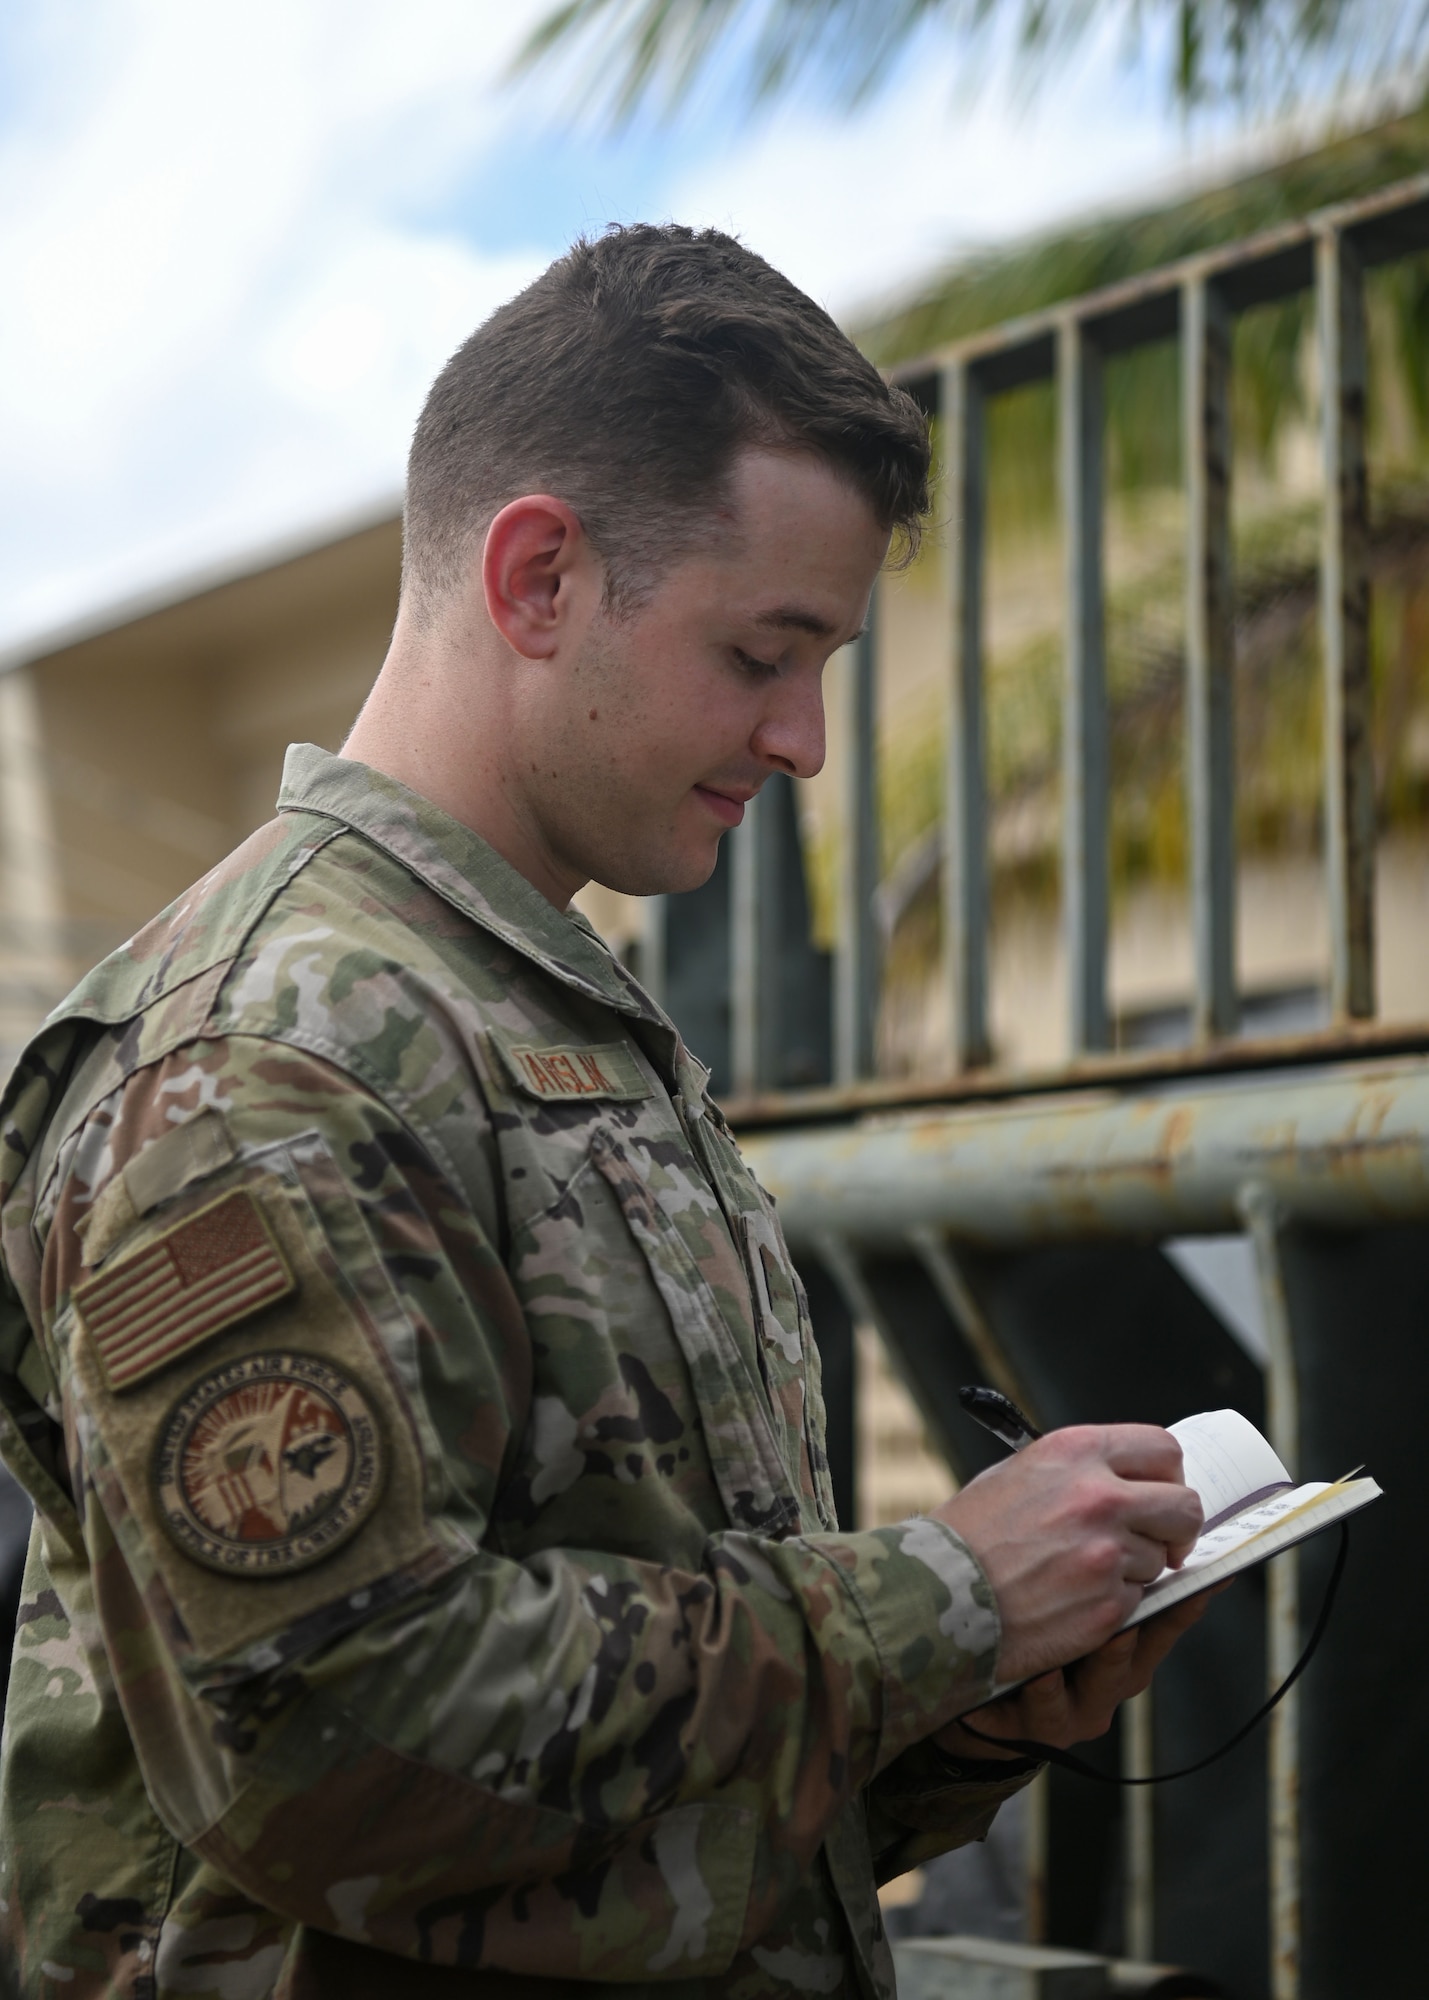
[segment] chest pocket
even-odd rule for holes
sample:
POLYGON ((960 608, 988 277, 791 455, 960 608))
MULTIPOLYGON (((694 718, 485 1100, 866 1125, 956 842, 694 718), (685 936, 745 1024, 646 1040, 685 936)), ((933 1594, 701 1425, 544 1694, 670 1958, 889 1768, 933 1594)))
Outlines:
POLYGON ((668 1312, 699 1403, 709 1457, 732 1525, 770 1536, 792 1531, 800 1525, 800 1507, 764 1384, 755 1380, 720 1310, 705 1263, 730 1258, 728 1233, 717 1205, 707 1194, 708 1209, 697 1212, 693 1182, 682 1227, 657 1197, 620 1139, 604 1124, 591 1135, 591 1159, 614 1194, 668 1312), (687 1239, 692 1232, 709 1244, 710 1259, 698 1258, 687 1239))
POLYGON ((801 1494, 812 1502, 820 1527, 833 1528, 836 1522, 825 1448, 825 1419, 818 1352, 804 1290, 791 1263, 768 1196, 760 1189, 761 1207, 740 1216, 745 1257, 758 1325, 761 1365, 769 1398, 778 1419, 785 1462, 801 1494))

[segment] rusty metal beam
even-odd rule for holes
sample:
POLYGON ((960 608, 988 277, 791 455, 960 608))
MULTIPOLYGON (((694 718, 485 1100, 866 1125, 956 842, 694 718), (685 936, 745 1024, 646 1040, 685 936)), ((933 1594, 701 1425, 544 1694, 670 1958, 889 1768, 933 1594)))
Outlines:
POLYGON ((960 1070, 986 1063, 990 1054, 987 1021, 987 936, 988 910, 982 612, 984 513, 985 504, 983 391, 975 370, 955 364, 943 376, 941 402, 947 467, 949 592, 951 637, 943 828, 943 938, 950 1025, 950 1068, 960 1070))
POLYGON ((1048 1069, 985 1071, 910 1079, 886 1079, 843 1088, 820 1087, 726 1097, 722 1102, 727 1117, 741 1132, 845 1123, 863 1115, 993 1104, 1103 1087, 1180 1086, 1245 1074, 1292 1073, 1329 1064, 1429 1054, 1429 1023, 1374 1023, 1344 1023, 1328 1030, 1197 1047, 1149 1050, 1126 1055, 1098 1054, 1048 1069))
POLYGON ((1317 240, 1318 313, 1322 384, 1322 438, 1324 497, 1321 611, 1324 682, 1325 770, 1325 842, 1331 945, 1331 995, 1336 1018, 1367 1018, 1375 1013, 1374 939, 1375 797, 1372 745, 1369 643, 1368 514, 1365 438, 1367 368, 1363 274, 1357 248, 1341 231, 1327 230, 1317 240))
POLYGON ((1299 1072, 1292 1093, 1273 1073, 1209 1090, 1088 1091, 1059 1098, 882 1117, 838 1132, 823 1128, 742 1135, 742 1147, 754 1170, 777 1197, 786 1234, 797 1247, 829 1229, 856 1245, 905 1245, 914 1230, 934 1229, 971 1244, 1012 1245, 1097 1237, 1158 1242, 1172 1235, 1237 1231, 1239 1192, 1248 1180, 1260 1181, 1295 1218, 1345 1227, 1429 1214, 1429 1062, 1421 1058, 1299 1072))
POLYGON ((1103 410, 1101 353, 1082 321, 1070 315, 1060 325, 1058 348, 1059 471, 1065 568, 1065 658, 1063 692, 1063 781, 1062 905, 1067 964, 1070 1047, 1074 1053, 1105 1048, 1111 1041, 1106 987, 1109 916, 1109 782, 1103 590, 1103 410))
POLYGON ((1186 581, 1186 744, 1192 927, 1195 974, 1193 1033, 1200 1042, 1231 1035, 1235 1030, 1234 649, 1230 524, 1230 322, 1221 291, 1199 274, 1185 281, 1181 319, 1183 408, 1182 439, 1187 508, 1186 581))

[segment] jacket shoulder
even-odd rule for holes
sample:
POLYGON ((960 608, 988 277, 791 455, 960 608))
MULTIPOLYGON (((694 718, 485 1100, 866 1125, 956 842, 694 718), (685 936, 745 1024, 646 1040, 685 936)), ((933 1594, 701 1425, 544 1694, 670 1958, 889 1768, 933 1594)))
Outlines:
POLYGON ((49 1018, 45 1027, 76 1017, 112 1026, 144 1013, 173 990, 239 955, 250 932, 282 890, 343 829, 315 815, 284 813, 262 827, 85 976, 49 1018))
POLYGON ((254 927, 281 891, 340 829, 310 814, 284 814, 258 831, 85 976, 31 1038, 12 1069, 0 1101, 0 1203, 7 1199, 43 1136, 67 1121, 58 1115, 62 1104, 88 1103, 126 1075, 201 1030, 228 969, 254 927))

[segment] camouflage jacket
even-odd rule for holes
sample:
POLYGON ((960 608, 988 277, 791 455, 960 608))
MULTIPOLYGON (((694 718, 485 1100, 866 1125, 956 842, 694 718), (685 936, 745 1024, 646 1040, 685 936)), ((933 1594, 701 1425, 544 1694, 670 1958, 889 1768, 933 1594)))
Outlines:
POLYGON ((1010 1787, 957 1769, 926 1738, 991 1686, 1000 1634, 994 1598, 966 1546, 932 1519, 847 1534, 836 1528, 824 1456, 816 1348, 772 1203, 748 1172, 678 1033, 582 920, 560 914, 470 831, 366 767, 303 746, 290 753, 278 817, 86 979, 33 1042, 11 1079, 0 1119, 0 1437, 37 1510, 6 1720, 0 1890, 4 1961, 20 1993, 66 2000, 572 1993, 585 1981, 699 1999, 892 1993, 874 1880, 981 1833, 1010 1787))

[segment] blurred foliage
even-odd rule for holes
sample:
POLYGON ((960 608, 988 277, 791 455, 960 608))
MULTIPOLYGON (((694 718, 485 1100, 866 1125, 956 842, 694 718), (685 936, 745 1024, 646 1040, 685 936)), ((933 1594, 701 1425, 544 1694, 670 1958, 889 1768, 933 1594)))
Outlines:
MULTIPOLYGON (((884 368, 1014 319, 1423 172, 1429 160, 1429 107, 1351 135, 1225 186, 1141 215, 1112 217, 1030 243, 976 255, 943 275, 896 311, 859 327, 860 344, 884 368)), ((1312 309, 1308 294, 1241 315, 1235 325, 1233 426, 1238 463, 1266 468, 1287 420, 1305 413, 1306 381, 1303 358, 1312 309)), ((1167 341, 1111 360, 1106 368, 1107 479, 1112 492, 1174 484, 1179 478, 1179 387, 1176 343, 1167 341)), ((988 419, 989 525, 993 535, 1050 516, 1054 501, 1054 395, 1048 383, 996 399, 988 419)), ((1377 358, 1405 384, 1415 435, 1395 441, 1416 451, 1429 436, 1429 259, 1415 258, 1372 274, 1369 294, 1377 358)))
MULTIPOLYGON (((1322 749, 1317 635, 1319 509, 1286 493, 1277 459, 1294 435, 1313 451, 1313 300, 1305 295, 1248 312, 1235 321, 1233 367, 1238 837, 1243 852, 1313 848, 1319 838, 1322 749)), ((1112 771, 1112 867, 1118 893, 1140 881, 1184 882, 1187 865, 1182 731, 1184 582, 1179 519, 1156 528, 1155 505, 1171 499, 1181 479, 1178 350, 1173 340, 1111 359, 1106 368, 1108 526, 1107 665, 1112 771), (1119 577, 1117 545, 1133 538, 1142 552, 1119 577)), ((1084 292, 1422 172, 1429 157, 1429 111, 1421 110, 1161 210, 1105 222, 969 260, 862 333, 863 343, 885 367, 1084 292)), ((1374 511, 1372 643, 1380 810, 1386 825, 1429 819, 1429 746, 1414 731, 1429 732, 1429 580, 1429 486, 1429 256, 1371 272, 1367 292, 1372 371, 1369 450, 1374 511)), ((986 701, 993 870, 1003 886, 1039 896, 1056 893, 1060 803, 1062 635, 1055 605, 1034 638, 989 649, 986 701)), ((995 398, 987 413, 989 598, 999 576, 1030 575, 1057 534, 1054 389, 1044 383, 995 398)), ((907 921, 920 931, 933 878, 915 863, 928 850, 941 809, 941 719, 932 712, 882 747, 885 867, 904 876, 907 921)))
POLYGON ((1006 64, 1025 90, 1051 79, 1089 38, 1112 31, 1128 65, 1149 60, 1160 68, 1167 96, 1185 109, 1228 102, 1250 109, 1279 108, 1302 97, 1411 75, 1422 68, 1429 43, 1429 10, 1421 0, 1063 0, 1060 5, 1044 0, 562 0, 536 25, 517 62, 528 69, 574 49, 579 55, 577 94, 618 123, 651 102, 670 116, 702 82, 720 84, 748 109, 810 87, 840 105, 852 107, 876 95, 914 50, 935 62, 940 38, 952 73, 967 90, 1006 64))
MULTIPOLYGON (((1319 641, 1319 509, 1306 503, 1273 509, 1242 528, 1235 546, 1237 843, 1244 854, 1315 852, 1321 836, 1322 700, 1319 641)), ((1115 892, 1149 881, 1180 883, 1186 879, 1181 563, 1175 552, 1107 600, 1107 670, 1112 792, 1111 857, 1115 892)), ((1370 548, 1372 585, 1371 660, 1377 789, 1381 827, 1423 826, 1429 819, 1429 481, 1410 479, 1382 485, 1376 496, 1370 548)), ((1056 893, 1061 801, 1061 640, 1050 631, 993 662, 988 681, 988 760, 993 874, 1003 888, 1040 899, 1056 893)), ((900 949, 915 956, 934 905, 935 869, 909 864, 920 853, 929 861, 941 810, 942 734, 940 717, 931 707, 926 716, 880 746, 885 874, 907 871, 909 892, 900 912, 914 929, 900 949)))

